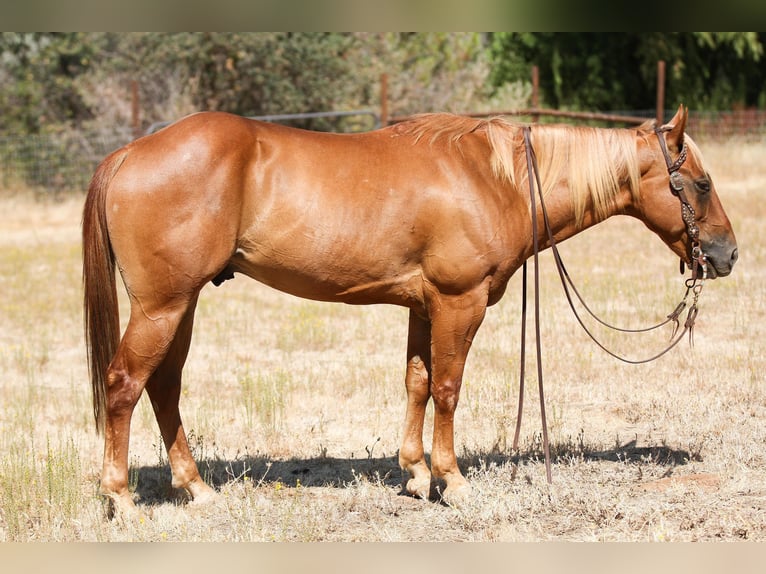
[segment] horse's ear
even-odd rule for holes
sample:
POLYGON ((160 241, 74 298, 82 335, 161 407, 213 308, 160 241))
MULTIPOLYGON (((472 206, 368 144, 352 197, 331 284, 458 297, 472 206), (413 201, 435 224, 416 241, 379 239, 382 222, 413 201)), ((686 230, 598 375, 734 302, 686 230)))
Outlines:
POLYGON ((676 153, 680 153, 683 147, 684 139, 684 135, 688 114, 688 110, 682 103, 679 107, 677 112, 668 124, 669 130, 666 136, 666 141, 669 149, 675 151, 676 153))

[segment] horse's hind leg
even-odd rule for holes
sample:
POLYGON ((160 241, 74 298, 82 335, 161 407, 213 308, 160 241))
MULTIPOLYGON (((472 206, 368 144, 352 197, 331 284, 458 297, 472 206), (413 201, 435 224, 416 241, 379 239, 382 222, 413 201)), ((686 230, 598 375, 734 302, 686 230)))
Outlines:
POLYGON ((399 463, 401 468, 412 477, 406 482, 406 489, 410 494, 424 498, 428 498, 430 491, 431 473, 425 461, 423 443, 423 429, 426 406, 430 396, 430 370, 431 366, 430 335, 431 324, 410 310, 407 356, 407 368, 405 382, 407 394, 407 405, 402 443, 399 453, 399 463))
POLYGON ((195 503, 203 503, 215 497, 215 491, 203 481, 190 451, 180 415, 179 408, 182 369, 186 360, 191 340, 196 299, 194 299, 182 319, 172 343, 165 358, 148 380, 146 387, 163 439, 167 451, 172 474, 172 487, 185 489, 195 503))
POLYGON ((131 514, 135 507, 128 489, 128 456, 130 428, 132 413, 148 380, 165 358, 172 344, 179 326, 185 317, 189 303, 188 299, 168 301, 161 305, 140 304, 133 298, 130 318, 125 332, 107 372, 107 381, 104 438, 104 456, 101 480, 101 492, 112 500, 115 511, 131 514))

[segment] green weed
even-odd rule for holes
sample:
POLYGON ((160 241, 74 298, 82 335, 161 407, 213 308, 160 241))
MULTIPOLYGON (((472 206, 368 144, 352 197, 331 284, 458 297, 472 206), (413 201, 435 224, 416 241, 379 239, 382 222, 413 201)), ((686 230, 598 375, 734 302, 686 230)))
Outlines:
POLYGON ((39 453, 26 441, 18 441, 12 444, 0 459, 0 509, 2 513, 5 539, 9 541, 34 540, 59 527, 62 522, 75 520, 79 516, 84 498, 81 484, 82 468, 79 456, 79 449, 71 438, 54 447, 48 438, 45 453, 39 453))
POLYGON ((252 428, 256 422, 271 431, 276 431, 281 424, 285 407, 285 397, 290 387, 290 375, 285 371, 279 371, 268 373, 252 373, 248 365, 238 379, 241 399, 245 412, 245 419, 248 427, 252 428))
POLYGON ((318 351, 330 349, 338 344, 338 336, 329 324, 327 319, 328 315, 325 309, 316 303, 310 302, 297 304, 289 313, 280 326, 277 336, 277 347, 282 350, 290 352, 311 351, 318 351))

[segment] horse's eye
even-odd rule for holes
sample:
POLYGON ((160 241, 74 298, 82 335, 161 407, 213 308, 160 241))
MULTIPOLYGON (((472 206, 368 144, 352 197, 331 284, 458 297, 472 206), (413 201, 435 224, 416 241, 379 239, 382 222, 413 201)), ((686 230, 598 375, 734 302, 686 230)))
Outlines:
POLYGON ((694 185, 697 191, 701 193, 708 193, 711 188, 710 181, 707 179, 701 179, 696 181, 695 181, 694 185))

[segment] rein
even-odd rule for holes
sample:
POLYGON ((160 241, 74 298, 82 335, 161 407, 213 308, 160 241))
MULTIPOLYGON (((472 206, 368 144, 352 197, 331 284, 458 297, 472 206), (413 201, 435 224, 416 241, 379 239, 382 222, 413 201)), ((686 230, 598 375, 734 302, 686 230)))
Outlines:
MULTIPOLYGON (((606 353, 626 363, 637 364, 647 363, 658 359, 677 345, 688 332, 690 344, 693 344, 693 328, 698 312, 698 299, 707 276, 707 263, 699 241, 699 228, 696 223, 695 212, 685 195, 679 170, 688 155, 685 143, 676 161, 671 161, 663 135, 667 128, 655 129, 663 153, 670 178, 670 192, 681 201, 682 218, 686 226, 691 245, 692 277, 685 281, 686 291, 681 301, 665 320, 650 327, 641 329, 626 329, 613 326, 597 317, 587 305, 576 288, 563 263, 552 230, 543 198, 542 189, 536 155, 531 142, 531 128, 527 126, 523 130, 527 163, 532 221, 533 249, 535 266, 534 287, 535 318, 538 384, 540 400, 543 443, 547 483, 552 483, 551 473, 550 450, 544 399, 539 316, 539 278, 538 263, 539 243, 537 231, 537 217, 535 183, 539 194, 544 224, 558 273, 569 305, 578 322, 591 339, 606 353), (569 287, 591 317, 601 324, 616 331, 634 333, 651 331, 673 322, 674 326, 670 342, 665 349, 648 358, 637 360, 625 358, 606 348, 587 328, 576 309, 569 287), (687 299, 692 293, 692 303, 688 310, 682 332, 676 336, 679 328, 680 317, 687 305, 687 299)), ((527 261, 523 263, 519 401, 516 426, 513 443, 513 451, 518 450, 524 395, 527 280, 527 261)), ((681 272, 684 273, 684 262, 681 258, 681 272)))

